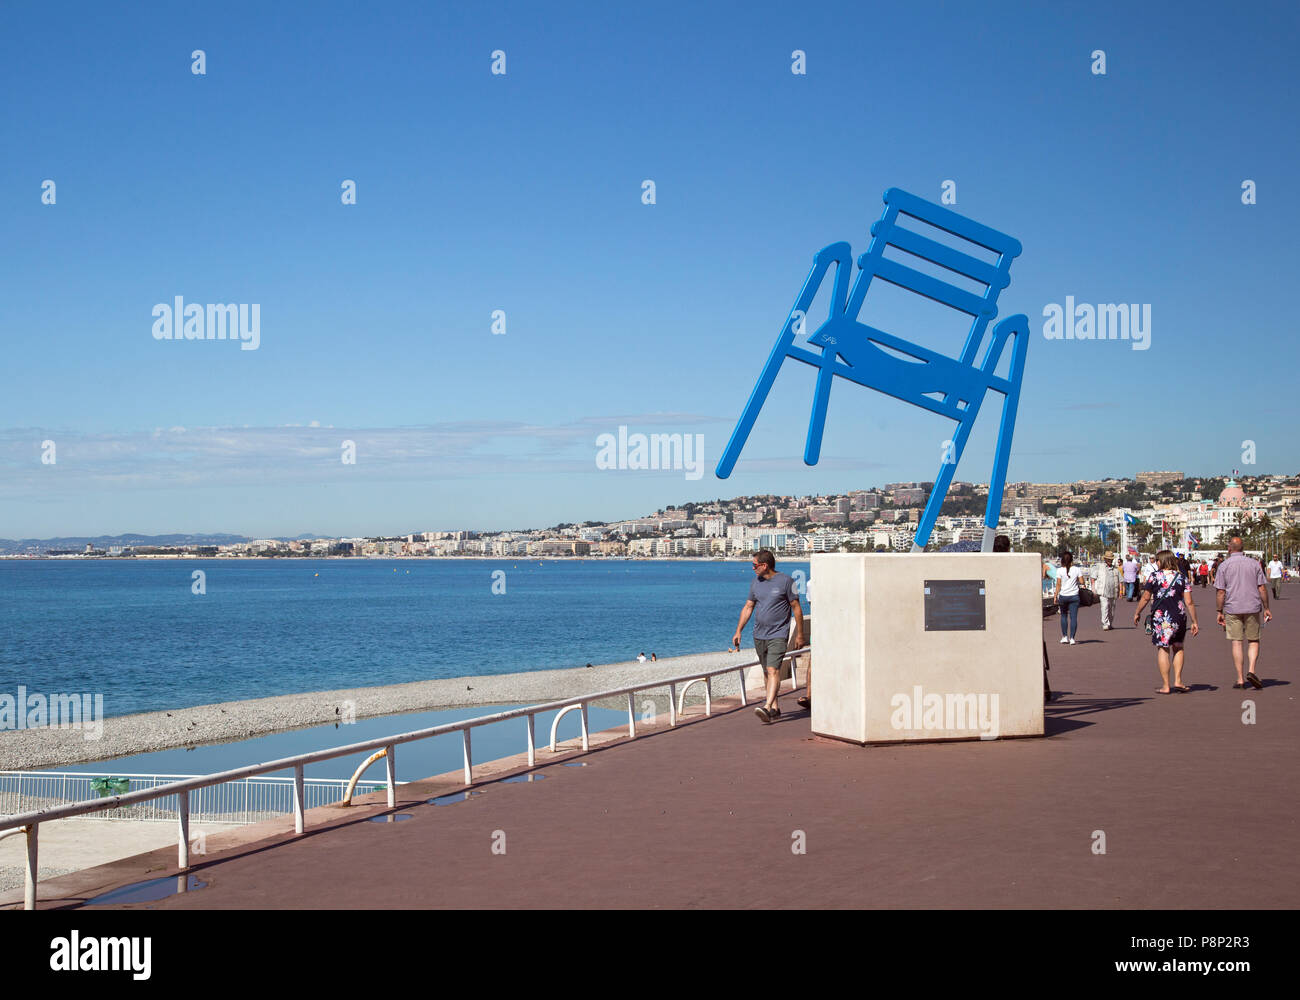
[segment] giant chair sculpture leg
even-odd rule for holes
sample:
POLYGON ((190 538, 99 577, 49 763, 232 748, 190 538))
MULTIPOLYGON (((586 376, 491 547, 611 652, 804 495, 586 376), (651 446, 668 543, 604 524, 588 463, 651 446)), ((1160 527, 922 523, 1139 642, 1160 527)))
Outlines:
MULTIPOLYGON (((851 247, 847 242, 839 242, 827 246, 817 253, 808 277, 770 354, 717 467, 716 476, 726 479, 731 473, 783 363, 788 356, 822 368, 818 383, 820 395, 828 395, 830 375, 825 364, 834 362, 834 352, 817 352, 794 346, 796 338, 806 321, 807 312, 815 298, 831 265, 836 265, 836 273, 832 309, 842 309, 847 297, 852 258, 851 247), (825 389, 820 388, 822 377, 828 382, 825 389)), ((805 461, 814 465, 821 438, 821 429, 825 416, 824 402, 817 427, 815 448, 813 442, 813 429, 810 424, 808 444, 805 451, 805 461)))
MULTIPOLYGON (((1029 332, 1027 316, 1020 314, 1008 318, 997 324, 981 369, 991 389, 1004 393, 1004 401, 990 482, 981 547, 982 551, 991 551, 1000 513, 1001 497, 1004 488, 1029 332), (1008 380, 1001 380, 994 375, 1006 342, 1010 337, 1015 337, 1008 380)), ((934 527, 982 402, 982 398, 969 401, 942 461, 926 507, 919 522, 912 549, 913 553, 923 550, 934 527)))

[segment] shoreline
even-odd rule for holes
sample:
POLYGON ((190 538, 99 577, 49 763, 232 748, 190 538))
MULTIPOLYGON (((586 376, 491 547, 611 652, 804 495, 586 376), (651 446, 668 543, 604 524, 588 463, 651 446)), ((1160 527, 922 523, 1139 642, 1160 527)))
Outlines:
MULTIPOLYGON (((535 559, 540 563, 568 561, 633 562, 744 562, 749 558, 746 554, 722 556, 709 555, 647 556, 586 555, 508 556, 460 554, 452 556, 420 555, 348 556, 313 555, 273 556, 175 554, 116 556, 78 554, 52 555, 0 554, 0 560, 21 561, 125 561, 192 560, 289 562, 322 561, 378 562, 385 561, 472 561, 529 562, 535 559)), ((784 561, 806 562, 809 554, 785 555, 784 561)))
MULTIPOLYGON (((207 744, 232 742, 340 721, 346 709, 357 719, 480 706, 545 703, 638 683, 754 661, 752 648, 737 652, 703 652, 641 663, 629 661, 583 667, 491 675, 473 675, 388 685, 283 695, 104 718, 102 738, 88 741, 79 730, 51 728, 0 731, 0 770, 28 770, 112 760, 125 756, 207 744)), ((720 697, 738 690, 737 674, 714 678, 714 695, 720 697)), ((341 732, 339 746, 352 742, 341 732)))

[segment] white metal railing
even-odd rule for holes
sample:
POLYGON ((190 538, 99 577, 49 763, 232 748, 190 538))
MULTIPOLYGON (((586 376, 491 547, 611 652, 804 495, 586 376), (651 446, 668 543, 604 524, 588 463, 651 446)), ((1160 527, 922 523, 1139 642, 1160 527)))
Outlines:
MULTIPOLYGON (((23 813, 24 805, 30 810, 68 803, 93 802, 106 796, 95 787, 95 779, 116 779, 127 783, 127 792, 153 788, 200 776, 158 774, 148 775, 108 772, 0 771, 0 815, 23 813)), ((261 775, 198 789, 190 799, 190 818, 197 821, 247 824, 292 813, 292 778, 261 775)), ((97 815, 103 819, 161 821, 178 819, 179 807, 175 794, 130 806, 111 808, 97 815)), ((314 808, 342 800, 349 779, 304 778, 305 808, 314 808)), ((362 795, 379 789, 383 782, 362 781, 362 795)))
MULTIPOLYGON (((27 844, 24 909, 35 909, 38 874, 38 832, 40 823, 131 806, 174 796, 178 823, 178 868, 189 869, 190 794, 210 787, 292 768, 292 800, 296 835, 304 832, 306 807, 304 769, 307 764, 385 749, 387 807, 396 807, 396 746, 453 732, 461 732, 466 787, 474 783, 471 732, 476 727, 519 718, 526 718, 526 743, 529 768, 536 764, 535 715, 577 704, 583 716, 582 750, 590 750, 586 721, 589 703, 626 695, 628 708, 628 736, 636 737, 634 694, 639 691, 669 688, 669 727, 678 724, 677 685, 705 680, 723 674, 738 673, 740 705, 746 705, 745 671, 761 665, 759 660, 585 695, 577 700, 554 701, 343 746, 298 755, 203 776, 181 778, 153 788, 145 788, 90 801, 74 803, 0 818, 0 839, 12 833, 25 832, 27 844)), ((797 687, 794 658, 810 650, 807 645, 782 656, 791 662, 791 690, 797 687)), ((711 715, 711 698, 706 698, 705 715, 711 715)))

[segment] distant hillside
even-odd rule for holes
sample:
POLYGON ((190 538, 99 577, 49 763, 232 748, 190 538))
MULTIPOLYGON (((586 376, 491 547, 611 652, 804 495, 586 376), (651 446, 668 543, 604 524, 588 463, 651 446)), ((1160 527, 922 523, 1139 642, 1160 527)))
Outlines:
POLYGON ((228 534, 170 534, 150 536, 132 533, 113 536, 68 536, 44 539, 0 539, 0 554, 42 554, 52 550, 69 549, 82 551, 88 543, 96 549, 107 549, 113 546, 131 547, 148 546, 221 545, 248 541, 248 537, 228 534))

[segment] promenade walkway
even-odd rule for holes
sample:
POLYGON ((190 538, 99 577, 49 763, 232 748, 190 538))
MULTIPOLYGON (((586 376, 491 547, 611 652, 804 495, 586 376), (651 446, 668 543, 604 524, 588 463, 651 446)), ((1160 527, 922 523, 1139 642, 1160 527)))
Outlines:
MULTIPOLYGON (((552 763, 544 753, 533 782, 501 783, 486 770, 477 796, 445 807, 425 803, 427 797, 459 788, 453 777, 402 787, 397 822, 369 822, 383 807, 315 810, 304 837, 294 838, 288 820, 243 829, 236 840, 213 839, 192 870, 208 887, 143 905, 164 909, 523 907, 1279 908, 1300 906, 1300 689, 1293 680, 1300 640, 1300 588, 1289 587, 1264 635, 1263 690, 1234 691, 1228 644, 1213 623, 1213 592, 1197 591, 1205 632, 1189 644, 1188 694, 1160 696, 1150 639, 1130 624, 1134 605, 1119 602, 1121 629, 1100 632, 1096 607, 1081 612, 1079 645, 1060 646, 1056 619, 1044 621, 1057 699, 1047 709, 1047 738, 863 748, 811 736, 807 714, 786 694, 780 722, 763 727, 749 709, 723 706, 724 713, 552 763), (1247 700, 1255 705, 1255 724, 1242 723, 1247 700), (792 852, 802 833, 806 854, 792 852), (1105 854, 1093 853, 1104 833, 1105 854)), ((106 888, 175 872, 175 848, 42 884, 40 907, 73 905, 106 888)))

